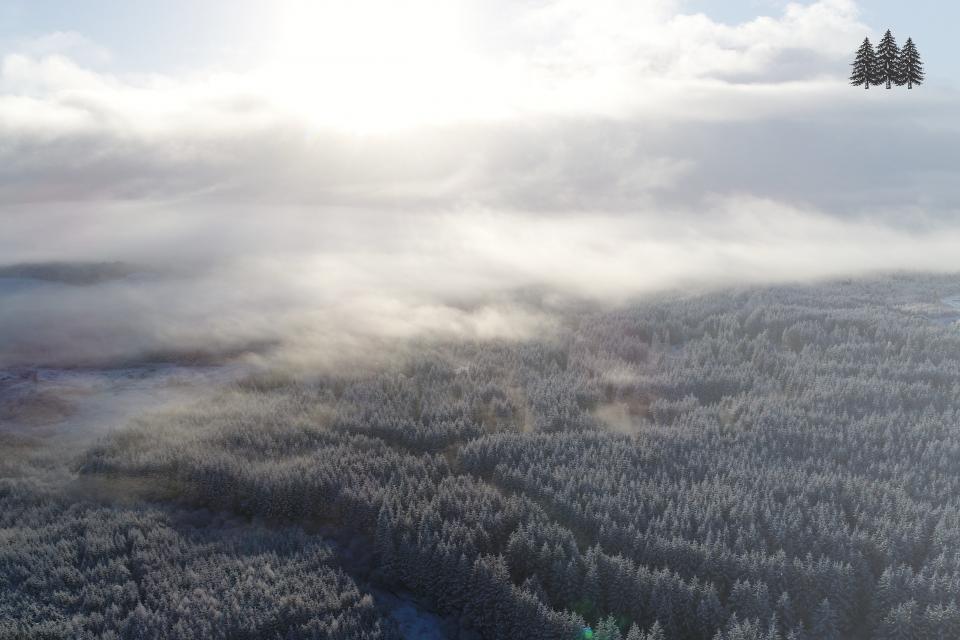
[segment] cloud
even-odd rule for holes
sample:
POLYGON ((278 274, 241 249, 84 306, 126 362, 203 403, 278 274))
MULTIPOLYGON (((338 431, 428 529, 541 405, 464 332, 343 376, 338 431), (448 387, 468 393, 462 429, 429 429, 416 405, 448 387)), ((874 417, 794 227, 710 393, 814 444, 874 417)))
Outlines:
POLYGON ((60 56, 68 56, 82 64, 99 65, 109 62, 112 58, 110 50, 75 31, 55 31, 31 38, 22 38, 14 39, 8 47, 19 53, 35 57, 60 56))
MULTIPOLYGON (((864 220, 846 220, 743 195, 716 199, 705 213, 663 215, 573 214, 558 218, 479 209, 448 214, 385 213, 321 217, 275 212, 267 229, 261 217, 219 217, 220 230, 168 237, 166 246, 152 246, 164 266, 122 279, 85 286, 35 285, 0 292, 0 365, 73 364, 91 365, 168 358, 216 361, 248 351, 256 361, 315 369, 358 359, 378 360, 392 356, 410 340, 509 340, 550 336, 556 327, 555 310, 567 301, 588 300, 595 309, 668 287, 690 288, 828 277, 904 269, 943 271, 960 269, 958 228, 908 231, 864 220), (216 247, 216 261, 191 264, 189 260, 210 259, 206 247, 216 247)), ((105 234, 90 234, 86 251, 97 256, 118 243, 105 234)))
MULTIPOLYGON (((552 0, 514 16, 507 52, 544 71, 552 79, 563 78, 574 86, 596 79, 640 83, 670 78, 683 80, 712 78, 728 80, 751 78, 774 83, 836 76, 838 67, 828 68, 826 62, 846 62, 851 42, 856 42, 871 30, 859 20, 858 5, 852 0, 823 0, 809 4, 789 3, 781 16, 774 18, 762 16, 735 26, 717 22, 702 14, 681 14, 682 3, 668 0, 602 0, 586 3, 564 0, 552 0)), ((637 85, 635 92, 608 89, 620 96, 641 99, 645 92, 637 85)), ((840 73, 845 76, 846 65, 839 65, 840 73)))
MULTIPOLYGON (((295 67, 274 83, 271 62, 249 70, 199 70, 180 76, 112 74, 77 62, 59 35, 48 48, 6 54, 0 71, 0 263, 59 260, 130 261, 166 275, 79 288, 30 288, 2 294, 0 362, 111 361, 153 352, 232 351, 251 344, 301 364, 416 336, 517 339, 551 327, 551 299, 584 298, 609 304, 664 287, 806 278, 898 268, 960 269, 955 253, 960 188, 953 179, 958 145, 954 95, 945 91, 854 91, 845 84, 848 50, 865 31, 853 2, 838 0, 788 5, 782 15, 730 26, 696 15, 679 15, 675 1, 554 2, 502 3, 503 15, 475 3, 476 42, 460 54, 468 64, 450 92, 466 92, 426 118, 362 131, 338 119, 360 95, 379 97, 363 116, 388 113, 392 104, 384 88, 403 84, 403 66, 393 84, 364 89, 295 67)), ((411 111, 443 92, 438 85, 422 96, 397 96, 411 111)))

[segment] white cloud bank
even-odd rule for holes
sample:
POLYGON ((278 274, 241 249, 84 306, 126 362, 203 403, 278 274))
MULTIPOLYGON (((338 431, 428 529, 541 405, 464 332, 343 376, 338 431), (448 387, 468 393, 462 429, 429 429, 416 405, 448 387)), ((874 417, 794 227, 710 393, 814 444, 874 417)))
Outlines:
POLYGON ((912 92, 853 91, 845 82, 849 52, 867 31, 852 0, 790 4, 783 15, 731 26, 677 13, 678 2, 617 0, 440 4, 421 0, 432 21, 416 22, 417 12, 396 16, 395 29, 351 38, 371 8, 331 16, 328 32, 342 31, 339 48, 311 48, 316 34, 296 31, 295 3, 277 55, 253 69, 195 70, 183 77, 114 75, 79 64, 68 54, 86 41, 60 34, 3 56, 0 81, 0 261, 119 260, 192 270, 193 276, 108 284, 65 291, 48 289, 0 297, 0 363, 124 358, 148 351, 230 348, 257 341, 281 344, 288 357, 316 358, 376 338, 522 336, 550 325, 542 304, 531 305, 514 292, 543 288, 610 302, 668 286, 803 278, 892 269, 960 270, 956 149, 955 95, 925 89, 912 92))

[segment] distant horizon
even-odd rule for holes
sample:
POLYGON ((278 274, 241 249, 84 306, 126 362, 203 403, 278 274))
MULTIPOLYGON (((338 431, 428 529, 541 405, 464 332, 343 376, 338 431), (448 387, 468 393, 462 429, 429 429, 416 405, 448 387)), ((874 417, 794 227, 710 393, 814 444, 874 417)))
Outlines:
MULTIPOLYGON (((216 325, 236 313, 236 331, 271 324, 258 310, 280 304, 285 324, 305 326, 319 314, 334 327, 361 327, 372 335, 415 334, 452 321, 511 335, 531 318, 499 309, 496 320, 462 309, 464 299, 495 300, 518 288, 543 287, 568 295, 613 301, 688 283, 747 283, 843 276, 894 270, 960 271, 960 181, 954 179, 960 151, 954 64, 942 57, 942 21, 921 20, 928 8, 845 1, 711 3, 664 0, 530 3, 418 0, 404 5, 378 0, 350 4, 286 0, 270 8, 258 2, 100 5, 100 10, 49 1, 7 4, 0 40, 0 262, 127 261, 194 268, 194 276, 138 302, 178 327, 216 325), (848 83, 852 55, 865 35, 889 28, 916 39, 928 73, 921 91, 857 92, 848 83)), ((72 301, 106 315, 131 303, 114 290, 102 302, 72 301)), ((0 317, 0 331, 34 317, 39 301, 0 317)))

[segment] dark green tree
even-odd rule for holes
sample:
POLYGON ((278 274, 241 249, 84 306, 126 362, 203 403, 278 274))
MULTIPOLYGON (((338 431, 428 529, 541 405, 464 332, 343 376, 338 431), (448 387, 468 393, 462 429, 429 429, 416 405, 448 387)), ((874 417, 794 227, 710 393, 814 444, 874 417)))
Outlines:
POLYGON ((879 81, 885 83, 887 90, 891 89, 892 84, 899 84, 900 58, 900 51, 890 30, 888 29, 876 47, 877 71, 879 81))
POLYGON ((626 637, 626 640, 644 640, 646 636, 634 622, 631 626, 626 637))
POLYGON ((892 609, 882 621, 879 636, 882 640, 919 640, 921 628, 918 612, 918 605, 913 599, 892 609))
POLYGON ((812 636, 821 640, 840 640, 841 636, 838 626, 838 622, 836 613, 831 605, 829 600, 825 598, 821 602, 814 613, 812 624, 812 636))
POLYGON ((666 637, 663 629, 659 622, 660 621, 655 621, 649 630, 646 635, 647 640, 665 640, 666 637))
POLYGON ((800 622, 796 614, 794 604, 789 595, 785 590, 776 602, 776 611, 784 631, 788 631, 794 628, 800 622))
POLYGON ((912 89, 914 85, 922 85, 924 77, 923 65, 916 47, 911 38, 908 38, 898 57, 898 84, 902 85, 906 84, 908 89, 912 89))
POLYGON ((870 42, 869 38, 865 38, 862 44, 858 50, 854 61, 852 64, 853 70, 849 80, 853 86, 858 86, 863 85, 865 89, 869 89, 871 84, 878 84, 878 76, 877 71, 878 65, 876 52, 870 42))
POLYGON ((615 619, 611 614, 608 617, 600 622, 594 637, 598 640, 622 640, 623 636, 615 619))

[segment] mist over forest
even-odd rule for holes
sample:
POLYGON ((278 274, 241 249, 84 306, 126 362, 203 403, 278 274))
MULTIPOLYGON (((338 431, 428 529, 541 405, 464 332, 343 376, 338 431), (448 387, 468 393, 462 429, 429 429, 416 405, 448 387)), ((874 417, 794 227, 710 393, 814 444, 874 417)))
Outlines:
POLYGON ((960 626, 960 141, 953 32, 960 10, 944 3, 840 0, 702 2, 698 0, 494 0, 145 2, 5 0, 0 6, 0 640, 957 640, 960 626))
MULTIPOLYGON (((322 364, 278 357, 289 347, 263 341, 256 351, 189 351, 88 366, 8 366, 0 379, 3 461, 2 637, 574 638, 587 632, 598 638, 952 638, 960 629, 960 506, 956 478, 960 277, 916 274, 659 294, 605 309, 536 292, 517 294, 509 306, 551 321, 540 335, 419 335, 322 364)), ((153 276, 114 264, 6 269, 3 278, 45 287, 88 287, 153 276)))

